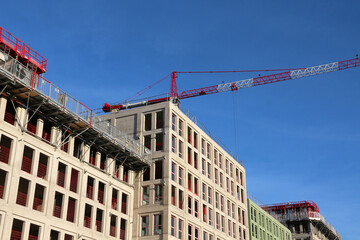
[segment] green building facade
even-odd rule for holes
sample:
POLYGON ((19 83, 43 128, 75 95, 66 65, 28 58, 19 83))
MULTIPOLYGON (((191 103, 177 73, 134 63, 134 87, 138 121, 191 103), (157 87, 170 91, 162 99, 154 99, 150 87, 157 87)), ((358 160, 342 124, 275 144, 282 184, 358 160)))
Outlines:
POLYGON ((270 215, 259 206, 249 199, 247 199, 248 203, 249 234, 250 240, 291 240, 291 233, 289 229, 288 229, 278 221, 270 215))

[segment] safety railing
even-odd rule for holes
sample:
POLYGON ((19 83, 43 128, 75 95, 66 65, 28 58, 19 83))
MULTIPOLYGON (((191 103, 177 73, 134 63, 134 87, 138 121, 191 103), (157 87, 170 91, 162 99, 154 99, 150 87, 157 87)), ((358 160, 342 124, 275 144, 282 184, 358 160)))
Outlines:
POLYGON ((0 56, 0 69, 12 79, 14 77, 31 89, 39 93, 43 98, 48 100, 52 103, 70 114, 75 115, 78 119, 83 121, 96 130, 101 133, 111 141, 132 152, 137 157, 149 163, 151 162, 151 151, 134 139, 123 133, 109 122, 104 120, 99 116, 95 114, 92 110, 41 76, 33 72, 4 52, 0 50, 0 55, 2 54, 3 57, 0 56))
POLYGON ((0 43, 4 44, 11 49, 17 54, 26 59, 32 63, 42 71, 40 72, 46 72, 47 66, 47 59, 42 56, 38 53, 29 47, 24 43, 15 37, 10 33, 1 27, 0 28, 0 43))
POLYGON ((323 215, 319 213, 319 217, 321 222, 325 225, 326 225, 328 229, 330 229, 333 233, 333 234, 337 236, 338 240, 341 240, 342 238, 339 232, 322 216, 323 215))

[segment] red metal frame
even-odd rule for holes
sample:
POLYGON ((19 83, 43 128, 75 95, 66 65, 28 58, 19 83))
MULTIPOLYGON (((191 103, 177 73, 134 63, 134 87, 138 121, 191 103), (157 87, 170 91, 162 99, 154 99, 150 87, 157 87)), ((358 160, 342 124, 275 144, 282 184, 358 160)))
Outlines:
POLYGON ((0 27, 0 44, 2 43, 11 49, 11 55, 18 57, 21 62, 34 64, 33 65, 38 69, 36 71, 38 74, 45 73, 47 69, 47 59, 29 47, 24 43, 11 34, 11 33, 0 27))
POLYGON ((308 210, 317 211, 315 212, 320 212, 319 208, 318 207, 315 202, 307 200, 303 201, 292 202, 282 203, 272 204, 264 205, 263 205, 260 207, 266 211, 270 211, 281 210, 299 208, 305 208, 308 210))

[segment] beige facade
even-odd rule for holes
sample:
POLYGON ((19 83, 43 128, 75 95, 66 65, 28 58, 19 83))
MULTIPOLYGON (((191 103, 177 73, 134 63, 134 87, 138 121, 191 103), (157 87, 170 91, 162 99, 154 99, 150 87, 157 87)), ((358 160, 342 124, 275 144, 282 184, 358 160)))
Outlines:
POLYGON ((246 189, 245 170, 241 165, 180 110, 178 106, 170 101, 112 113, 102 116, 127 134, 132 135, 152 151, 153 162, 150 168, 146 169, 135 176, 133 239, 202 239, 206 240, 243 239, 248 239, 246 189))

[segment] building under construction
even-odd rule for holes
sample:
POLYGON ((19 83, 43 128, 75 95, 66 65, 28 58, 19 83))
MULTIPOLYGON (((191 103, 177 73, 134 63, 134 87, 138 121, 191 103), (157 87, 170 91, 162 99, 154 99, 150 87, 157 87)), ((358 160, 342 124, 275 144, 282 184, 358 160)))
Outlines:
MULTIPOLYGON (((74 240, 119 239, 155 239, 224 240, 232 239, 249 240, 248 212, 245 169, 236 156, 197 124, 196 120, 179 108, 178 100, 193 97, 297 78, 359 66, 359 58, 235 82, 177 93, 176 86, 176 72, 172 76, 171 96, 129 105, 103 106, 108 114, 100 116, 43 77, 47 67, 47 60, 0 26, 0 228, 0 238, 15 240, 29 239, 74 240)), ((317 209, 292 204, 263 206, 266 211, 291 229, 294 239, 341 239, 340 235, 325 220, 317 209), (306 232, 315 233, 309 237, 306 232)), ((284 230, 284 234, 269 234, 274 237, 266 240, 289 240, 284 230)))
POLYGON ((287 227, 291 231, 292 235, 292 239, 297 240, 341 240, 342 238, 340 234, 336 230, 322 215, 319 210, 318 206, 312 201, 300 201, 298 202, 292 202, 275 204, 267 205, 262 205, 262 208, 266 211, 272 216, 287 227))

